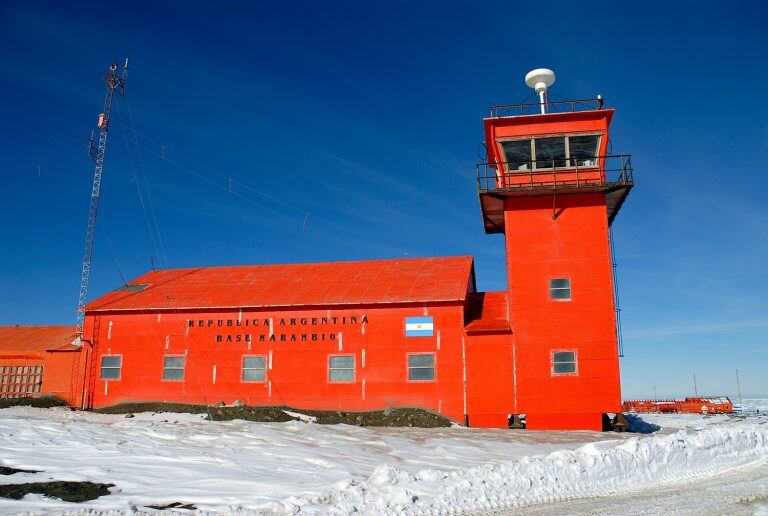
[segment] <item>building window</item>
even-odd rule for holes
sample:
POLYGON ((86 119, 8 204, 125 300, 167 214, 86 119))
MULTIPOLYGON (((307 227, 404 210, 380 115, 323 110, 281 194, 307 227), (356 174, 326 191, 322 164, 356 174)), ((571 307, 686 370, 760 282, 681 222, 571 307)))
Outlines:
POLYGON ((499 141, 509 172, 535 169, 552 169, 553 165, 557 168, 574 167, 597 167, 600 135, 596 134, 578 135, 552 136, 519 139, 512 139, 499 141))
POLYGON ((242 382, 262 382, 266 381, 266 360, 264 356, 244 356, 242 364, 242 382))
POLYGON ((185 368, 185 356, 165 356, 163 366, 163 380, 174 381, 183 381, 185 368))
POLYGON ((532 153, 531 140, 527 139, 523 140, 509 140, 500 142, 510 171, 521 170, 529 170, 532 165, 532 153))
POLYGON ((337 355, 329 357, 329 382, 354 382, 355 376, 355 357, 348 355, 337 355))
POLYGON ((597 162, 596 157, 598 153, 598 147, 599 135, 586 135, 584 136, 568 136, 569 152, 569 157, 572 161, 571 166, 586 167, 597 166, 597 162))
POLYGON ((101 364, 100 379, 107 380, 119 380, 121 376, 122 355, 105 355, 101 357, 101 364))
POLYGON ((572 375, 577 374, 576 351, 552 351, 552 375, 572 375))
POLYGON ((554 300, 563 301, 571 301, 571 287, 569 278, 561 278, 559 279, 550 279, 550 298, 554 300))
POLYGON ((20 398, 39 395, 41 390, 43 366, 0 366, 0 398, 20 398))
POLYGON ((536 162, 536 168, 543 168, 548 169, 553 167, 565 167, 566 161, 566 137, 548 137, 544 138, 534 138, 536 162))
POLYGON ((435 356, 431 353, 426 354, 412 354, 408 355, 408 381, 435 381, 435 356))

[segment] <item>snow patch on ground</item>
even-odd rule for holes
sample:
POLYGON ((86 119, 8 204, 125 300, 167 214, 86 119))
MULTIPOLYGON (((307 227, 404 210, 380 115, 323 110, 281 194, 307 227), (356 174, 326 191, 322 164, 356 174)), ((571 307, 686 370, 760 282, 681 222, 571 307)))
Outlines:
POLYGON ((663 429, 668 430, 690 429, 699 430, 709 426, 724 424, 734 422, 734 417, 730 415, 724 414, 705 415, 697 414, 637 414, 637 417, 648 424, 658 426, 663 429))
POLYGON ((365 428, 342 425, 320 425, 297 421, 282 423, 256 423, 244 421, 206 421, 202 415, 166 413, 137 413, 134 418, 57 409, 19 407, 0 410, 0 464, 43 472, 0 476, 0 484, 53 480, 82 480, 115 484, 112 494, 87 503, 73 504, 31 495, 19 501, 0 499, 0 511, 126 510, 175 502, 190 503, 203 510, 290 513, 434 513, 520 507, 553 500, 608 495, 714 475, 737 468, 768 462, 768 418, 656 416, 647 418, 665 429, 647 436, 592 432, 542 432, 456 428, 365 428))
POLYGON ((289 411, 287 410, 283 410, 284 413, 290 416, 306 423, 317 423, 317 417, 312 416, 296 412, 289 411))

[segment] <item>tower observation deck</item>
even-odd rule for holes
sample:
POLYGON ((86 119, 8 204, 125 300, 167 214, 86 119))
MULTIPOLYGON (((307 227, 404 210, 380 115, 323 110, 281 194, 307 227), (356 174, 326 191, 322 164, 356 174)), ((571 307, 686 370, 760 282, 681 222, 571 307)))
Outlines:
POLYGON ((604 107, 602 98, 547 102, 548 113, 539 113, 540 103, 493 106, 489 117, 484 119, 486 145, 488 152, 488 162, 477 164, 477 186, 486 234, 505 232, 504 208, 507 198, 537 196, 551 196, 553 200, 553 214, 557 206, 557 197, 564 194, 593 193, 605 193, 608 223, 612 223, 633 185, 633 171, 630 154, 608 154, 608 128, 615 110, 604 107))

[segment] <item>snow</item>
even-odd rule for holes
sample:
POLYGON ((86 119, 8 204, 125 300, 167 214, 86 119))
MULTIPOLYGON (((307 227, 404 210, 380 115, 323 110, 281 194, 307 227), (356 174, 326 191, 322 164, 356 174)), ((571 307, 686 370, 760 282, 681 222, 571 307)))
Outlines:
POLYGON ((317 417, 286 410, 283 410, 283 412, 290 416, 306 423, 317 423, 317 417))
POLYGON ((42 471, 0 477, 0 484, 53 480, 85 480, 115 484, 111 495, 78 505, 31 494, 19 501, 0 499, 0 511, 125 510, 175 502, 190 503, 203 510, 287 513, 441 513, 458 510, 467 512, 521 507, 558 500, 631 493, 639 490, 708 478, 745 468, 764 467, 768 464, 768 419, 694 415, 690 417, 657 415, 646 419, 664 430, 649 435, 584 432, 530 432, 513 430, 377 428, 313 424, 311 418, 284 423, 257 423, 242 421, 208 421, 198 414, 136 414, 134 418, 55 409, 20 407, 0 410, 0 461, 3 465, 42 471))
POLYGON ((750 414, 755 414, 758 412, 761 414, 768 414, 768 399, 760 398, 745 398, 741 400, 741 405, 737 402, 735 403, 734 408, 737 412, 744 412, 750 414))

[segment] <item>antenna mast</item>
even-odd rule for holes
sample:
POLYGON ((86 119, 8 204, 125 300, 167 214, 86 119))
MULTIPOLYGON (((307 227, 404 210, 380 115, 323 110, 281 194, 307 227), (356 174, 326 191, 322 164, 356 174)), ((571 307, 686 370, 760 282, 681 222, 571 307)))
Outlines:
POLYGON ((541 114, 546 114, 547 95, 546 95, 548 87, 555 83, 555 74, 552 70, 544 68, 531 70, 525 77, 525 81, 527 85, 535 90, 539 97, 541 114))
POLYGON ((94 147, 93 133, 89 142, 89 154, 94 164, 94 175, 91 195, 84 253, 77 312, 77 320, 75 345, 82 345, 85 314, 84 308, 87 298, 92 257, 94 237, 98 212, 103 166, 113 98, 116 92, 120 96, 125 96, 125 83, 128 70, 128 58, 126 58, 120 75, 118 75, 118 64, 111 64, 106 75, 106 92, 103 112, 99 115, 97 127, 99 132, 97 145, 94 147))

